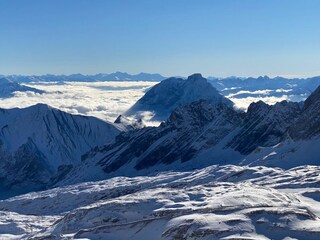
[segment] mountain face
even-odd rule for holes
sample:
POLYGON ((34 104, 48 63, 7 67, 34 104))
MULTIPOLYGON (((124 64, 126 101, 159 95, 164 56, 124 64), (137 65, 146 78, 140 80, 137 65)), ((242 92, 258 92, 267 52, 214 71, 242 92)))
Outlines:
POLYGON ((32 92, 41 94, 45 92, 43 91, 38 89, 25 86, 22 85, 16 82, 14 82, 6 78, 1 78, 0 81, 0 98, 5 98, 12 97, 14 94, 14 92, 19 91, 23 92, 30 91, 32 92))
POLYGON ((320 122, 319 118, 320 100, 320 87, 318 87, 306 100, 301 111, 289 126, 287 130, 283 135, 283 141, 277 145, 259 149, 259 151, 255 151, 248 155, 242 162, 242 164, 258 165, 262 165, 282 168, 287 169, 301 165, 319 165, 320 146, 320 122))
POLYGON ((239 112, 223 103, 213 105, 204 99, 187 105, 180 106, 175 109, 167 120, 158 127, 148 127, 127 132, 118 135, 113 143, 93 150, 83 156, 83 166, 72 170, 70 176, 69 183, 79 182, 79 179, 94 180, 119 175, 131 175, 148 173, 156 171, 172 169, 190 169, 217 164, 237 163, 246 156, 260 147, 269 147, 278 144, 285 138, 288 129, 299 115, 301 110, 298 103, 289 103, 285 101, 272 106, 259 102, 251 104, 247 113, 239 112), (90 168, 98 174, 87 174, 85 170, 90 168), (104 171, 100 173, 97 168, 104 171))
POLYGON ((320 135, 320 119, 319 115, 320 107, 320 87, 318 87, 306 100, 304 104, 302 113, 294 124, 290 127, 289 131, 289 135, 292 139, 296 140, 303 139, 309 139, 313 137, 318 136, 320 135))
MULTIPOLYGON (((184 106, 177 107, 166 122, 161 123, 160 127, 147 127, 122 133, 118 135, 113 143, 94 149, 83 156, 82 165, 78 168, 74 168, 70 174, 66 177, 68 183, 72 183, 87 180, 103 179, 111 175, 133 175, 141 173, 144 171, 148 172, 157 171, 161 169, 171 169, 170 164, 176 164, 179 169, 184 164, 195 158, 200 152, 216 145, 225 138, 241 124, 242 120, 242 113, 238 113, 232 108, 223 103, 213 105, 203 99, 184 106)), ((201 163, 195 163, 194 167, 198 167, 201 163)), ((59 184, 67 184, 65 182, 59 184)))
POLYGON ((299 115, 301 111, 299 104, 297 103, 283 101, 275 104, 276 105, 269 105, 261 101, 250 104, 247 113, 240 131, 237 135, 228 145, 238 151, 243 155, 247 155, 258 147, 268 147, 276 145, 284 139, 284 135, 289 127, 299 115))
POLYGON ((120 132, 112 125, 92 117, 79 116, 68 114, 43 104, 36 105, 22 109, 1 109, 0 112, 0 174, 1 184, 0 189, 8 189, 35 188, 42 187, 56 174, 58 176, 69 170, 71 166, 80 162, 82 154, 99 145, 103 145, 111 141, 120 132))
POLYGON ((104 171, 108 173, 113 172, 124 165, 134 161, 134 169, 139 170, 148 168, 158 164, 169 164, 178 161, 185 162, 193 158, 195 153, 204 148, 215 145, 233 130, 240 123, 241 119, 240 115, 224 104, 212 105, 205 101, 201 100, 192 104, 177 108, 171 115, 168 121, 160 125, 160 128, 146 128, 136 132, 131 132, 118 136, 114 145, 110 145, 101 151, 116 151, 116 155, 110 154, 98 161, 99 165, 103 166, 104 171), (116 149, 117 146, 124 146, 118 152, 116 149))
POLYGON ((188 104, 201 99, 206 100, 212 104, 216 104, 223 103, 229 106, 232 106, 232 102, 221 95, 212 85, 208 83, 206 79, 201 76, 201 74, 193 74, 185 80, 180 78, 170 78, 163 81, 153 87, 124 114, 126 116, 133 116, 136 118, 144 118, 145 112, 150 112, 154 115, 148 120, 157 121, 162 121, 166 120, 174 109, 179 106, 188 104))

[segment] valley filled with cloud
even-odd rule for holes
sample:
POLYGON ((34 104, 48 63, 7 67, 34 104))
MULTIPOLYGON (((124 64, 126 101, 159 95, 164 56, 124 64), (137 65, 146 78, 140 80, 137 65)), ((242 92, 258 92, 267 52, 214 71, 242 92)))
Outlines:
MULTIPOLYGON (((43 94, 32 91, 15 91, 12 97, 2 98, 0 102, 0 108, 10 109, 11 108, 25 108, 39 103, 43 103, 71 114, 78 114, 88 116, 93 116, 103 120, 113 122, 118 116, 126 111, 132 106, 153 86, 159 82, 151 81, 112 81, 82 82, 67 81, 65 82, 31 82, 23 85, 37 89, 42 90, 43 94)), ((226 97, 233 101, 237 109, 246 110, 250 103, 261 100, 268 104, 272 105, 276 103, 284 100, 300 102, 307 98, 306 94, 299 94, 288 92, 289 90, 280 89, 272 90, 266 90, 246 91, 239 89, 234 89, 232 93, 228 93, 229 89, 226 88, 220 92, 226 97)), ((159 121, 150 121, 154 113, 146 112, 141 114, 145 124, 155 126, 159 125, 159 121)))
POLYGON ((25 92, 15 91, 13 97, 0 99, 0 108, 8 109, 17 107, 22 108, 30 106, 39 103, 43 103, 59 109, 66 112, 74 114, 79 114, 89 116, 94 116, 103 120, 112 121, 112 122, 121 114, 132 106, 138 99, 144 95, 145 91, 157 83, 153 82, 145 82, 141 81, 137 82, 129 81, 131 82, 58 82, 40 82, 27 84, 27 86, 43 90, 46 92, 41 94, 29 91, 25 92))

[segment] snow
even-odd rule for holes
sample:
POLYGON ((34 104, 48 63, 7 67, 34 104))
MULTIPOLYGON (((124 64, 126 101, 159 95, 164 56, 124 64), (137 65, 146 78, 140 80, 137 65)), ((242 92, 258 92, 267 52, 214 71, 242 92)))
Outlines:
POLYGON ((120 132, 111 124, 94 118, 90 118, 68 114, 55 109, 43 104, 38 104, 28 108, 4 110, 0 111, 0 125, 2 129, 1 141, 6 151, 12 152, 16 151, 19 147, 31 139, 48 159, 48 164, 55 167, 63 164, 74 163, 71 161, 79 161, 82 154, 93 147, 107 143, 112 140, 120 132), (29 123, 26 127, 26 122, 29 123))
POLYGON ((51 182, 57 181, 62 177, 75 165, 80 164, 82 155, 96 146, 103 145, 113 140, 120 132, 114 125, 95 118, 68 114, 43 104, 36 105, 22 109, 0 109, 0 127, 1 131, 0 138, 0 199, 34 190, 44 189, 51 182))
POLYGON ((247 156, 241 161, 241 165, 247 165, 254 166, 261 165, 274 167, 278 167, 286 169, 300 166, 306 164, 315 165, 319 165, 319 161, 320 149, 319 150, 320 138, 316 136, 315 138, 303 140, 293 141, 289 139, 276 145, 272 147, 259 148, 247 156))
POLYGON ((6 200, 0 201, 1 219, 0 238, 24 239, 33 237, 58 239, 62 238, 75 239, 231 239, 288 239, 292 238, 305 239, 318 239, 320 232, 320 203, 318 203, 320 178, 313 178, 320 175, 320 167, 314 166, 301 166, 297 168, 286 170, 261 166, 252 167, 231 165, 221 166, 217 165, 198 170, 186 172, 163 172, 153 176, 127 177, 117 177, 97 182, 87 182, 19 196, 6 200))

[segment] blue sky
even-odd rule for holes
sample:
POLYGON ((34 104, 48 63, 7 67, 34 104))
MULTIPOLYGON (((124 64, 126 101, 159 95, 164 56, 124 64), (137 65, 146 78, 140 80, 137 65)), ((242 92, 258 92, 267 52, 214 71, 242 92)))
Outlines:
POLYGON ((196 72, 216 76, 255 76, 262 75, 277 76, 309 76, 320 75, 320 1, 314 0, 222 0, 218 1, 212 0, 91 0, 0 0, 0 74, 43 74, 47 73, 60 74, 80 73, 89 74, 104 72, 125 71, 131 73, 145 72, 160 73, 167 76, 176 75, 186 75, 196 72))

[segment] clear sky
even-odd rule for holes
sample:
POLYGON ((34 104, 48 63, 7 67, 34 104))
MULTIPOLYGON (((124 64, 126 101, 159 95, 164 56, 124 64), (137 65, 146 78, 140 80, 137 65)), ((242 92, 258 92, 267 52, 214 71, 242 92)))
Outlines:
POLYGON ((177 75, 185 76, 194 72, 200 72, 205 75, 222 76, 256 76, 260 75, 303 76, 320 75, 320 1, 315 0, 147 0, 5 0, 0 0, 0 74, 67 74, 76 73, 91 74, 103 72, 125 71, 131 73, 145 72, 160 73, 166 76, 177 75))

